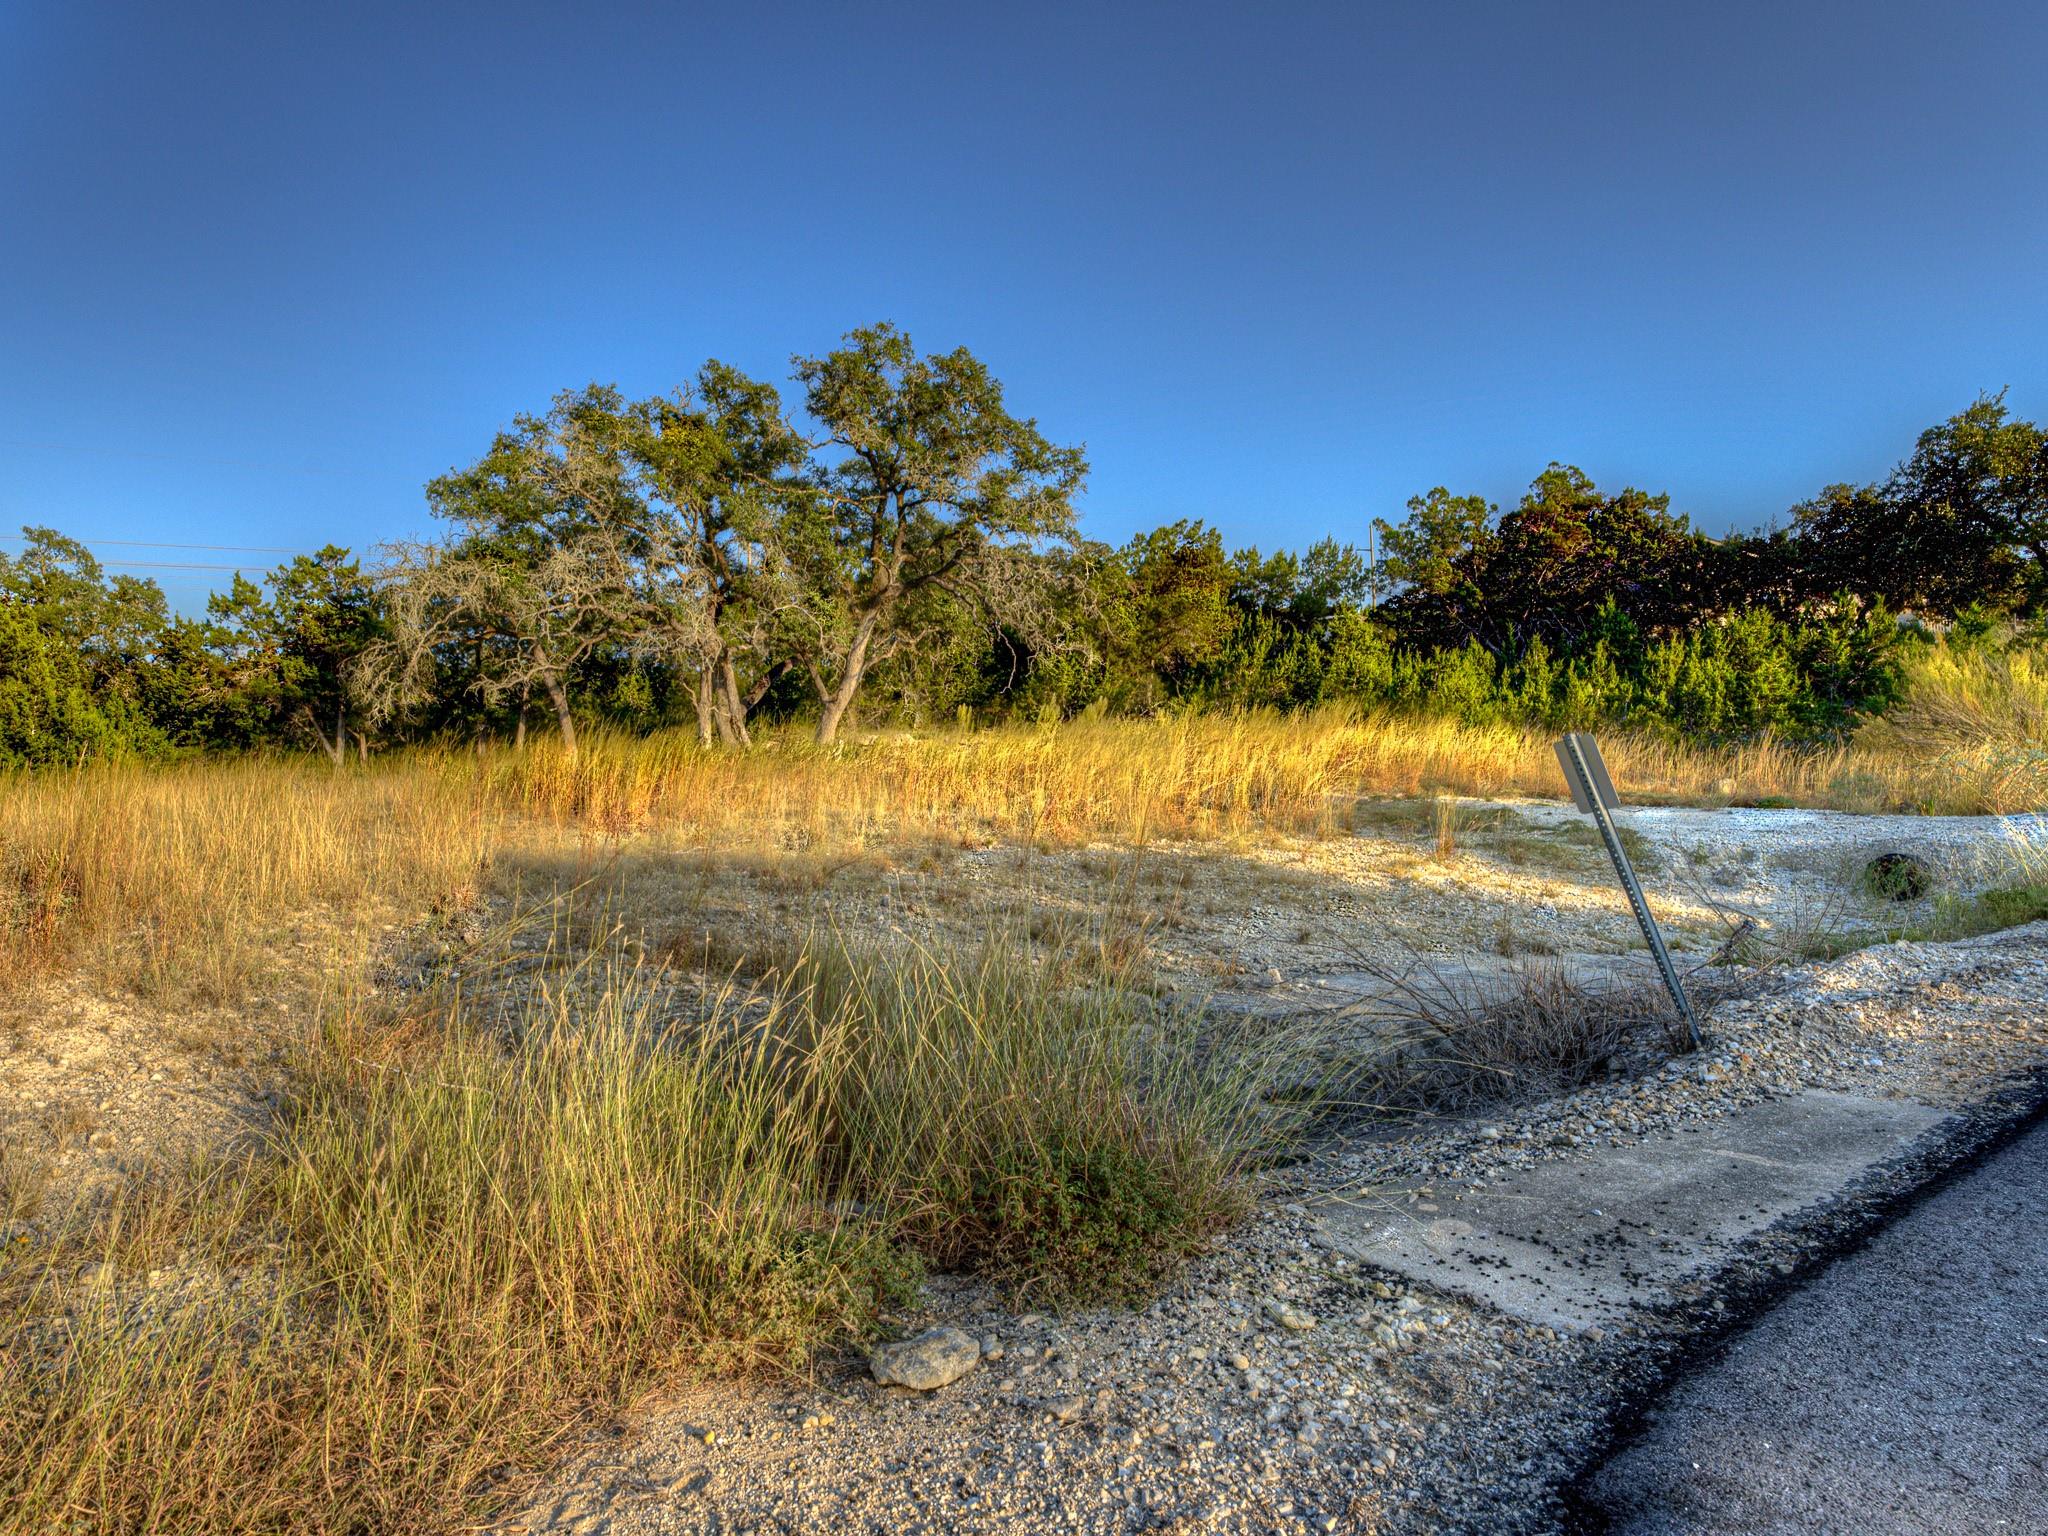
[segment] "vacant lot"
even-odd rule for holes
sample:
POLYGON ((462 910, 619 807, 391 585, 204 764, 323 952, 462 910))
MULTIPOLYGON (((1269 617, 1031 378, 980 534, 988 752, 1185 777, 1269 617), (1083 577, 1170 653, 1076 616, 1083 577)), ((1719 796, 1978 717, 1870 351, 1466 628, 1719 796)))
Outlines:
MULTIPOLYGON (((1557 772, 1541 737, 1390 720, 1250 717, 887 737, 823 752, 786 740, 721 754, 662 739, 485 755, 423 754, 360 770, 253 761, 17 779, 0 814, 8 1001, 0 1025, 6 1255, 0 1262, 0 1488, 10 1530, 432 1530, 521 1507, 567 1526, 616 1513, 562 1467, 620 1412, 716 1379, 721 1408, 788 1425, 825 1467, 859 1343, 938 1317, 973 1317, 1003 1355, 978 1374, 1023 1502, 957 1505, 953 1519, 1025 1520, 1053 1424, 1130 1437, 1082 1361, 1129 1320, 1238 1289, 1232 1334, 1175 1354, 1175 1369, 1362 1389, 1304 1338, 1262 1342, 1290 1282, 1274 1267, 1287 1174, 1510 1116, 1547 1126, 1582 1096, 1658 1081, 1677 1047, 1632 924, 1590 828, 1550 798, 1557 772)), ((1682 962, 1731 1021, 1767 1017, 1771 978, 1891 939, 1960 940, 2048 915, 2037 835, 2028 819, 1897 812, 2010 808, 2011 768, 1876 751, 1703 753, 1620 739, 1608 754, 1633 811, 1627 839, 1682 962), (1915 860, 1911 891, 1868 873, 1884 853, 1915 860)), ((1300 1413, 1283 1385, 1239 1424, 1166 1430, 1181 1487, 1226 1445, 1265 1471, 1217 1520, 1257 1522, 1304 1489, 1393 1487, 1397 1433, 1300 1413)), ((1914 1039, 1890 1091, 1956 1097, 2039 1054, 2023 1022, 1914 1039)), ((1542 1343, 1389 1286, 1365 1354, 1436 1326, 1463 1375, 1514 1365, 1542 1343)), ((1868 1076, 1850 1040, 1810 1030, 1804 1058, 1764 1038, 1716 1083, 1868 1076)), ((1080 1524, 1108 1529, 1169 1484, 1143 1480, 1080 1524)))

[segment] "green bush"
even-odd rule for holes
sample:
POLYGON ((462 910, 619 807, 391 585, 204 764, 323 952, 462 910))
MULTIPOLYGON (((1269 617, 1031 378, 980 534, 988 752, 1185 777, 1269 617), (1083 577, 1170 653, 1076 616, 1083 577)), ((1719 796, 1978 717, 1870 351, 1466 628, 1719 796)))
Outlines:
POLYGON ((1009 1168, 991 1166, 975 1175, 971 1200, 950 1237, 960 1257, 1012 1290, 1060 1302, 1077 1299, 1126 1300, 1147 1293, 1231 1213, 1230 1202, 1202 1198, 1140 1148, 1108 1142, 1091 1146, 1061 1146, 1016 1158, 1009 1168))
POLYGON ((95 689, 92 675, 75 650, 37 626, 26 611, 0 602, 0 770, 160 751, 165 739, 124 695, 95 689))
POLYGON ((1771 735, 1797 742, 1842 737, 1861 719, 1891 707, 1904 692, 1891 619, 1880 610, 1865 614, 1847 606, 1839 617, 1787 623, 1757 609, 1732 615, 1671 639, 1645 644, 1633 623, 1610 604, 1581 645, 1557 650, 1540 638, 1500 656, 1475 640, 1426 653, 1400 650, 1364 615, 1344 615, 1324 647, 1302 637, 1286 648, 1263 636, 1236 655, 1236 677, 1217 702, 1291 703, 1304 697, 1419 709, 1476 725, 1518 723, 1560 729, 1623 725, 1708 744, 1771 735))

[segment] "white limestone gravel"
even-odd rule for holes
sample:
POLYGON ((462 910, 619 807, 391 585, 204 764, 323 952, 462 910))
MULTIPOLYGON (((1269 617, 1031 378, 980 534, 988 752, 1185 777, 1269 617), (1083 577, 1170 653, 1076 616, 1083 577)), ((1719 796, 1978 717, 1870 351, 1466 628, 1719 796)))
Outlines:
POLYGON ((596 1439, 499 1530, 633 1536, 688 1532, 1185 1532, 1542 1530, 1553 1526, 1555 1488, 1573 1469, 1574 1448, 1617 1390, 1614 1362, 1670 1329, 1665 1319, 1565 1335, 1396 1282, 1338 1253, 1303 1200, 1332 1192, 1426 1206, 1439 1193, 1601 1142, 1641 1137, 1807 1085, 1963 1107, 2048 1058, 2048 923, 1961 943, 1887 947, 1795 972, 1709 1016, 1712 1049, 1544 1105, 1323 1146, 1311 1160, 1263 1178, 1260 1210, 1144 1311, 1018 1317, 974 1284, 942 1279, 927 1287, 922 1316, 997 1342, 1004 1360, 933 1394, 882 1390, 856 1360, 825 1368, 814 1383, 689 1389, 649 1406, 621 1436, 596 1439))

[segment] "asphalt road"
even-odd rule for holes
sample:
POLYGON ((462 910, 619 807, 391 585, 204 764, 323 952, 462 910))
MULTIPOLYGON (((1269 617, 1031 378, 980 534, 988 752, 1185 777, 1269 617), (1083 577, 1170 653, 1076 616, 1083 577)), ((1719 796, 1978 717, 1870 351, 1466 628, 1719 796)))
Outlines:
POLYGON ((1860 1250, 1829 1267, 1735 1338, 1724 1353, 1678 1383, 1659 1404, 1647 1432, 1594 1476, 1586 1490, 1617 1536, 1826 1532, 1849 1536, 1924 1533, 2048 1532, 2048 1122, 1926 1200, 1860 1250))

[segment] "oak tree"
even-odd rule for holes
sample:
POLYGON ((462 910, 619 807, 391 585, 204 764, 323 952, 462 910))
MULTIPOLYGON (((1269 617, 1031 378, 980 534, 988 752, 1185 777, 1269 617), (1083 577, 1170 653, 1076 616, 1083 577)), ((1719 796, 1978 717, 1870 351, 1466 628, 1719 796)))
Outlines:
POLYGON ((810 536, 796 541, 817 590, 828 603, 803 658, 820 703, 817 740, 831 743, 876 661, 916 646, 939 628, 920 619, 919 607, 942 595, 979 609, 1016 576, 1015 549, 1074 537, 1073 497, 1083 485, 1087 465, 1081 448, 1055 446, 1030 419, 1010 414, 999 381, 966 349, 920 356, 909 336, 887 323, 854 330, 832 353, 794 359, 809 415, 821 426, 829 456, 815 471, 809 522, 792 522, 810 536))

